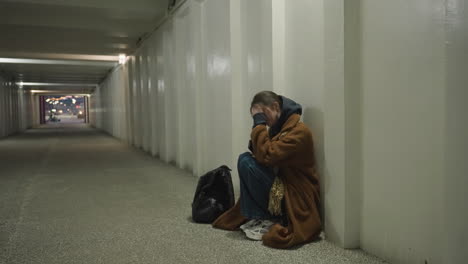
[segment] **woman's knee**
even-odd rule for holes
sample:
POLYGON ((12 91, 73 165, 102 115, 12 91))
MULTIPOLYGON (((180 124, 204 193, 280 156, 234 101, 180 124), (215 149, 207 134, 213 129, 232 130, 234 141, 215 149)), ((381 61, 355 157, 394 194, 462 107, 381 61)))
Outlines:
POLYGON ((238 159, 238 170, 239 172, 244 171, 249 168, 254 160, 253 156, 248 152, 244 152, 246 153, 241 154, 238 159))

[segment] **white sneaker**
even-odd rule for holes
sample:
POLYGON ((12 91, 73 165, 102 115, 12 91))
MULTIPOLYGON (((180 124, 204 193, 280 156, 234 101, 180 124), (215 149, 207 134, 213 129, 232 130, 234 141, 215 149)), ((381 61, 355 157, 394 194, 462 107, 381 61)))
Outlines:
POLYGON ((253 227, 254 226, 258 225, 261 221, 262 220, 256 219, 252 219, 250 220, 244 224, 240 226, 240 228, 243 232, 244 231, 247 229, 249 229, 253 227))
POLYGON ((267 233, 269 230, 274 224, 272 221, 268 220, 260 220, 258 224, 247 229, 244 229, 244 231, 246 235, 249 239, 256 240, 262 240, 263 235, 267 233))

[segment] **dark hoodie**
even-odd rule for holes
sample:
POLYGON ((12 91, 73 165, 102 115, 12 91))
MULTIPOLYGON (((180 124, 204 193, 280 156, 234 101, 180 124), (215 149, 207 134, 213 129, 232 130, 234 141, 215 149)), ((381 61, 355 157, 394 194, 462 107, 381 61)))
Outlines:
MULTIPOLYGON (((282 130, 281 129, 284 124, 292 114, 297 114, 302 115, 302 109, 301 105, 290 99, 284 96, 280 96, 282 102, 281 105, 282 110, 280 116, 278 120, 269 130, 269 135, 271 139, 282 130)), ((264 113, 259 113, 253 116, 254 122, 254 127, 261 124, 266 124, 266 117, 264 113)))
POLYGON ((282 101, 282 109, 281 114, 278 120, 269 130, 269 134, 270 138, 272 138, 281 131, 281 129, 285 123, 289 118, 292 114, 297 114, 302 115, 302 109, 301 105, 290 99, 286 97, 282 96, 280 96, 280 97, 282 101))

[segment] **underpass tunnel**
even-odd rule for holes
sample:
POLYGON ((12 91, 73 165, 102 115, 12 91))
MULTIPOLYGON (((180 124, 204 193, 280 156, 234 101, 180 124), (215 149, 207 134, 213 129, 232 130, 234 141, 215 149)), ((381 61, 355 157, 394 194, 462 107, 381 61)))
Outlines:
MULTIPOLYGON (((387 263, 462 264, 468 259, 468 164, 467 75, 468 63, 468 0, 397 1, 375 0, 72 0, 0 0, 0 263, 387 263), (191 205, 199 177, 223 164, 230 167, 236 200, 241 195, 237 164, 239 155, 249 151, 253 121, 250 113, 253 96, 262 91, 272 91, 295 101, 302 106, 301 122, 311 130, 316 168, 320 181, 321 232, 315 241, 283 251, 247 239, 241 231, 229 232, 194 223, 191 218, 191 205)), ((299 197, 308 195, 289 188, 290 193, 299 197)))

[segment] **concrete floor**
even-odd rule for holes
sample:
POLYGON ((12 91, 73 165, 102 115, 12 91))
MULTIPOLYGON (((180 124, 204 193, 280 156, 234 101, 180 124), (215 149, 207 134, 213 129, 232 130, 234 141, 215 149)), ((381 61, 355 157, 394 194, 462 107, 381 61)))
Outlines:
POLYGON ((213 229, 208 225, 193 224, 190 220, 191 210, 190 206, 197 180, 186 172, 166 164, 107 135, 84 125, 56 125, 31 130, 21 135, 0 139, 0 263, 144 263, 384 263, 358 250, 343 250, 325 241, 311 243, 293 250, 277 250, 265 247, 261 243, 247 240, 241 232, 229 232, 213 229))

